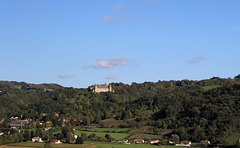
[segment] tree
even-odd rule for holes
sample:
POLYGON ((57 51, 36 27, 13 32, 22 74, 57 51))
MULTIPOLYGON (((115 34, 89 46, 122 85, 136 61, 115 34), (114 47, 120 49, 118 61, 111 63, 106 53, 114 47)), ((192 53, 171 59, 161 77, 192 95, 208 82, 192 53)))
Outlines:
POLYGON ((84 125, 90 125, 90 120, 88 116, 84 116, 83 119, 83 121, 82 121, 84 125))
POLYGON ((180 137, 176 134, 172 134, 170 138, 174 143, 179 143, 180 139, 180 137))
POLYGON ((78 136, 76 140, 75 144, 83 144, 84 142, 83 138, 78 136))
POLYGON ((28 141, 32 140, 31 139, 31 136, 29 130, 25 130, 23 136, 25 142, 28 141))
POLYGON ((110 143, 112 139, 112 136, 109 134, 106 134, 105 137, 110 143))

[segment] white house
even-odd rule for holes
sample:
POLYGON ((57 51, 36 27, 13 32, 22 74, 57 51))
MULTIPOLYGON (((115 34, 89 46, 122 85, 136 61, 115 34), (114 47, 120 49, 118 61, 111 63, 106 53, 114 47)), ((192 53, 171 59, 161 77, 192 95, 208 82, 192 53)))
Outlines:
POLYGON ((176 146, 185 146, 190 147, 191 145, 191 141, 181 141, 180 144, 176 144, 176 146))
POLYGON ((32 140, 32 142, 43 142, 41 138, 39 137, 33 137, 32 140))
POLYGON ((153 144, 157 144, 161 141, 157 140, 150 140, 150 143, 153 144))

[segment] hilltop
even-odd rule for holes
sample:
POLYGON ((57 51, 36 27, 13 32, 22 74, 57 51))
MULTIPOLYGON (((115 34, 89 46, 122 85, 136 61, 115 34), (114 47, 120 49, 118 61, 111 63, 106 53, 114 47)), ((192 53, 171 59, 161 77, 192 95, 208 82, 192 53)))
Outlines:
POLYGON ((146 129, 146 131, 141 131, 141 135, 137 135, 134 131, 128 138, 142 136, 151 134, 153 137, 158 136, 164 139, 168 139, 173 134, 177 134, 183 140, 189 140, 196 142, 206 139, 210 140, 214 144, 224 144, 235 143, 235 141, 228 140, 240 129, 240 74, 234 78, 224 78, 214 77, 209 79, 198 81, 189 80, 173 81, 146 82, 141 84, 133 83, 131 85, 120 83, 111 83, 114 92, 94 93, 84 89, 66 88, 56 84, 43 84, 35 85, 22 82, 8 82, 4 81, 0 82, 0 118, 6 119, 15 116, 25 118, 29 118, 40 121, 50 120, 53 122, 57 120, 52 114, 59 113, 59 119, 68 119, 72 126, 86 125, 90 124, 97 127, 112 127, 138 129, 146 129), (88 122, 81 123, 76 121, 84 120, 88 122), (44 118, 43 113, 50 115, 44 118), (50 89, 50 91, 45 90, 50 89))

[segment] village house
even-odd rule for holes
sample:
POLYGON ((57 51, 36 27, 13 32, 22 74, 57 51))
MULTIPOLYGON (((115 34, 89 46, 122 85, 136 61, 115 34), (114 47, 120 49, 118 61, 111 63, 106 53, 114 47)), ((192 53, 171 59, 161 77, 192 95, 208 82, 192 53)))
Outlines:
POLYGON ((47 124, 52 124, 52 121, 46 121, 47 124))
POLYGON ((4 123, 2 122, 5 121, 5 119, 1 119, 0 122, 0 124, 4 123))
POLYGON ((58 144, 63 143, 58 139, 53 139, 53 143, 58 144))
POLYGON ((43 142, 41 138, 39 137, 33 137, 32 140, 32 142, 43 142))
POLYGON ((28 128, 29 121, 26 119, 24 120, 22 120, 14 121, 10 123, 9 124, 9 125, 12 129, 13 127, 20 128, 28 128))
POLYGON ((191 145, 191 141, 181 141, 180 144, 176 144, 176 146, 185 146, 190 147, 191 145))
POLYGON ((0 131, 0 136, 5 134, 4 133, 4 132, 0 131))
POLYGON ((150 140, 150 144, 158 144, 160 141, 161 140, 150 140))
POLYGON ((170 140, 167 142, 171 145, 175 145, 175 142, 170 140))
POLYGON ((95 85, 97 84, 88 87, 88 90, 94 92, 98 93, 103 92, 113 92, 113 90, 111 84, 107 85, 105 82, 105 85, 95 85))
POLYGON ((201 146, 203 146, 208 147, 206 146, 210 145, 210 141, 206 140, 201 140, 203 141, 200 141, 201 146))
POLYGON ((134 143, 138 144, 146 142, 143 140, 145 139, 134 139, 134 143))
POLYGON ((124 144, 128 143, 128 139, 120 139, 119 138, 118 143, 126 143, 124 144))

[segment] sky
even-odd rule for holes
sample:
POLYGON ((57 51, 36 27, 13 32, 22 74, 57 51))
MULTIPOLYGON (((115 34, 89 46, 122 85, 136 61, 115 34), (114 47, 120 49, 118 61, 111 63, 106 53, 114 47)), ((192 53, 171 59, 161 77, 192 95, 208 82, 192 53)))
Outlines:
POLYGON ((195 0, 0 0, 0 80, 24 82, 36 84, 47 83, 56 83, 65 87, 84 88, 94 84, 100 84, 116 82, 121 82, 127 84, 131 84, 132 82, 141 83, 148 81, 154 82, 168 80, 181 80, 185 79, 194 80, 208 79, 214 76, 225 78, 233 78, 240 73, 240 0, 195 0))

